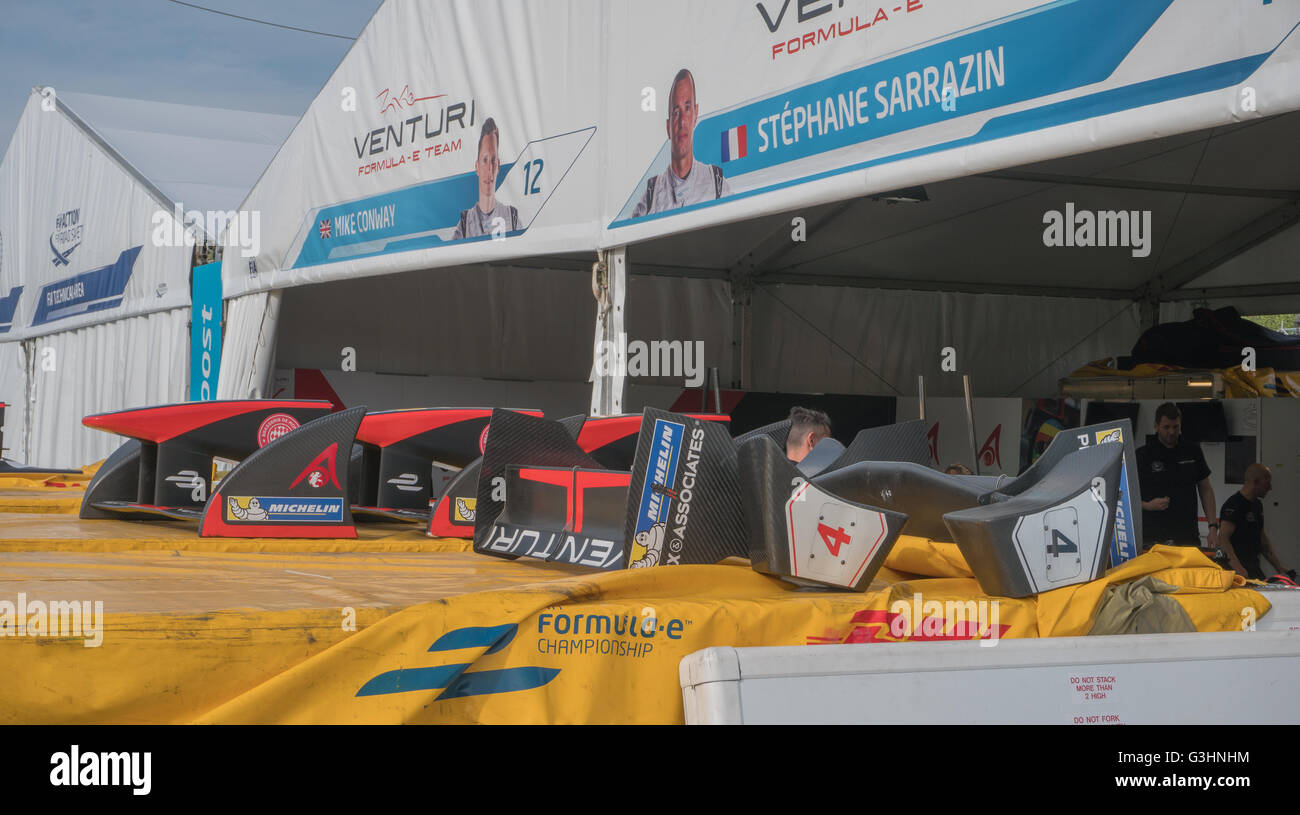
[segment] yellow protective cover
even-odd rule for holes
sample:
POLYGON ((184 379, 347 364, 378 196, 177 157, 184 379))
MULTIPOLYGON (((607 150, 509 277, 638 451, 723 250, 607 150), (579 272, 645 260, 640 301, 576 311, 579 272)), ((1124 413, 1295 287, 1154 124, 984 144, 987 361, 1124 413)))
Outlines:
POLYGON ((677 667, 684 656, 711 646, 777 646, 1076 635, 1089 633, 1108 586, 1151 575, 1180 588, 1173 595, 1200 631, 1240 630, 1246 607, 1261 617, 1270 607, 1260 594, 1240 586, 1196 550, 1161 546, 1093 582, 1023 599, 989 597, 981 591, 953 544, 902 538, 880 577, 865 594, 811 590, 756 573, 745 562, 594 573, 476 555, 461 544, 371 533, 351 542, 280 542, 280 547, 186 547, 193 535, 163 525, 148 542, 78 550, 74 539, 0 546, 0 602, 23 591, 67 590, 69 576, 92 597, 109 597, 99 647, 88 647, 84 637, 17 637, 0 604, 0 649, 7 678, 0 696, 0 723, 140 723, 679 723, 684 719, 677 667))

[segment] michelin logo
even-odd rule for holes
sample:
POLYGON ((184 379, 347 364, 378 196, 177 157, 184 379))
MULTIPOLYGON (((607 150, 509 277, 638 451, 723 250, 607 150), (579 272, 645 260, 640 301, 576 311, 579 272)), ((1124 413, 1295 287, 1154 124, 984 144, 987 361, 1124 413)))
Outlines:
POLYGON ((227 521, 238 522, 343 522, 343 498, 236 497, 232 496, 227 501, 227 521))
POLYGON ((632 551, 630 568, 646 568, 659 565, 664 543, 665 524, 659 523, 649 529, 636 534, 632 551))
POLYGON ((455 504, 454 521, 465 523, 474 523, 476 516, 476 498, 455 498, 455 504))

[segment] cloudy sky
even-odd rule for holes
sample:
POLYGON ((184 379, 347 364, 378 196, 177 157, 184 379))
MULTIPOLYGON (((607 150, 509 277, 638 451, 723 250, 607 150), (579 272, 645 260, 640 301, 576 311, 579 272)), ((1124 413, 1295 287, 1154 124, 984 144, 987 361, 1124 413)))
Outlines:
MULTIPOLYGON (((7 147, 33 85, 48 85, 60 90, 293 115, 301 115, 352 44, 350 40, 303 33, 234 19, 161 0, 0 0, 0 151, 7 147)), ((186 0, 192 4, 291 26, 355 38, 382 0, 186 0)))

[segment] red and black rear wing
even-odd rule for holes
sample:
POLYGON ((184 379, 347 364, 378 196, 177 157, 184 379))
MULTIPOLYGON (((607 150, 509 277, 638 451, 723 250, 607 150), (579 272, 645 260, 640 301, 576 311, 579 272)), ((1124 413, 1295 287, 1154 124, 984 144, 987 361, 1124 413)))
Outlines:
POLYGON ((349 463, 352 447, 366 408, 356 407, 318 419, 254 452, 221 481, 203 512, 199 533, 203 537, 356 538, 349 502, 349 463))
MULTIPOLYGON (((482 456, 493 408, 428 408, 377 412, 365 415, 357 434, 361 454, 352 501, 354 513, 425 524, 429 520, 431 500, 444 492, 449 478, 482 456)), ((517 412, 540 417, 539 410, 521 410, 517 412)))
POLYGON ((130 439, 106 460, 88 486, 81 507, 81 518, 197 518, 211 491, 213 457, 241 460, 294 430, 331 412, 329 402, 292 400, 236 400, 156 406, 87 416, 83 421, 86 426, 126 436, 130 439))
POLYGON ((606 569, 636 568, 664 563, 712 563, 747 552, 734 447, 721 416, 690 417, 649 409, 637 421, 637 443, 629 470, 602 469, 580 442, 583 434, 555 421, 497 414, 481 466, 475 521, 474 551, 506 558, 529 557, 606 569))
MULTIPOLYGON (((643 417, 637 414, 598 418, 577 416, 564 419, 560 423, 574 440, 578 450, 601 468, 624 471, 631 471, 643 417)), ((477 515, 478 487, 482 466, 481 459, 462 470, 433 502, 428 532, 431 536, 472 539, 477 515)), ((700 414, 694 417, 704 421, 726 423, 730 417, 714 414, 700 414)), ((524 456, 517 461, 509 462, 524 465, 542 463, 528 458, 527 451, 506 454, 524 456)))

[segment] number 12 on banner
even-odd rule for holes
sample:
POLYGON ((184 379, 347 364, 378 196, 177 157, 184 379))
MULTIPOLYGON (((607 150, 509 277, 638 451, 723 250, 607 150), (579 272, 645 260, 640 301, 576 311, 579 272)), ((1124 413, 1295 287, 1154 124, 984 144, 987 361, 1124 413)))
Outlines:
POLYGON ((595 132, 595 128, 589 128, 528 143, 502 181, 497 192, 498 200, 517 208, 521 228, 526 230, 562 182, 595 132))
POLYGON ((541 190, 540 182, 544 165, 544 161, 539 158, 525 164, 525 175, 524 192, 525 196, 540 194, 541 190))

